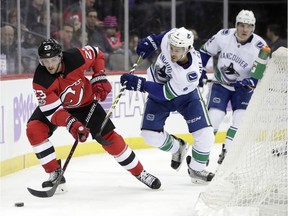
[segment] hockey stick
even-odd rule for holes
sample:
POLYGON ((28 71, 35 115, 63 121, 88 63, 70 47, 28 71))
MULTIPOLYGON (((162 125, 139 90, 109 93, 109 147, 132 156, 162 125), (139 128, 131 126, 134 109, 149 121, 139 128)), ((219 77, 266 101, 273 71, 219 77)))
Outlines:
MULTIPOLYGON (((103 130, 107 123, 113 111, 119 100, 126 88, 126 81, 123 86, 121 88, 119 93, 112 104, 103 121, 99 132, 96 134, 95 138, 97 142, 103 145, 108 145, 112 144, 112 143, 104 139, 101 134, 102 134, 103 130)), ((133 66, 129 72, 130 74, 134 74, 135 70, 139 63, 142 57, 140 56, 139 55, 136 61, 133 65, 133 66)))
POLYGON ((207 79, 203 79, 203 84, 211 83, 220 84, 228 86, 232 86, 231 87, 235 85, 223 82, 216 80, 207 79))
MULTIPOLYGON (((227 83, 216 80, 207 79, 203 79, 203 84, 212 83, 214 83, 228 86, 233 87, 234 85, 235 84, 229 83, 227 83)), ((244 85, 241 83, 242 85, 247 87, 253 90, 254 89, 256 88, 253 86, 248 85, 244 85)))
MULTIPOLYGON (((61 180, 68 165, 71 159, 78 144, 78 139, 75 139, 75 141, 64 164, 62 170, 62 171, 58 177, 52 188, 46 191, 42 191, 31 189, 32 188, 27 188, 30 193, 34 196, 41 198, 46 198, 51 197, 55 194, 56 190, 59 185, 61 180)), ((87 116, 85 120, 85 128, 88 124, 88 122, 89 122, 98 103, 98 100, 94 100, 94 101, 87 116)))

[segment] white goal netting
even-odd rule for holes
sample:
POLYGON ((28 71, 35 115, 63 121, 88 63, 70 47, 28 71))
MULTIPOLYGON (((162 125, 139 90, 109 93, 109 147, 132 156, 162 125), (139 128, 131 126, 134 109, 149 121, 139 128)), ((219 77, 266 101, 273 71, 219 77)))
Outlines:
POLYGON ((271 55, 273 56, 268 63, 263 79, 259 83, 252 97, 242 122, 238 130, 231 147, 222 165, 218 168, 217 173, 205 192, 201 193, 195 207, 195 215, 200 216, 287 216, 288 212, 287 205, 288 201, 287 154, 287 141, 288 113, 287 109, 288 71, 288 49, 281 47, 271 55))

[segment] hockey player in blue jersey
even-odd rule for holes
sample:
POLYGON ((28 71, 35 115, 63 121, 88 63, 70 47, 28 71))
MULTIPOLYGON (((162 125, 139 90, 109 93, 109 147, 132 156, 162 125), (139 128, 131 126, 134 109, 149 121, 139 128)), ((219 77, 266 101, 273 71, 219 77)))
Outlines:
POLYGON ((125 86, 127 90, 139 91, 148 93, 141 129, 141 135, 146 143, 150 145, 172 154, 171 167, 178 171, 188 151, 188 144, 180 138, 170 134, 164 130, 164 124, 170 113, 176 111, 180 113, 186 121, 189 131, 193 136, 195 142, 192 147, 192 156, 187 156, 188 172, 192 182, 197 183, 210 182, 214 176, 213 173, 206 171, 206 165, 214 139, 213 129, 207 114, 206 107, 197 88, 202 69, 202 64, 199 52, 193 48, 194 37, 192 32, 183 27, 172 29, 159 35, 153 34, 139 41, 137 48, 137 54, 142 56, 144 60, 154 51, 160 48, 161 52, 158 56, 156 61, 147 69, 147 81, 145 78, 130 74, 123 74, 121 77, 121 84, 125 86))
MULTIPOLYGON (((205 67, 208 61, 211 56, 219 55, 217 65, 214 70, 214 80, 219 82, 222 84, 213 83, 208 98, 208 104, 209 116, 214 129, 214 133, 216 134, 222 121, 226 114, 226 109, 230 100, 233 112, 232 119, 233 117, 232 124, 227 132, 225 142, 222 147, 222 151, 219 156, 218 163, 221 164, 233 140, 252 95, 253 91, 257 84, 258 80, 263 74, 252 74, 253 65, 258 56, 259 52, 262 52, 261 48, 267 44, 261 37, 254 33, 256 20, 252 11, 246 10, 241 10, 236 18, 235 28, 227 29, 223 29, 213 36, 201 47, 200 51, 203 67, 205 67)), ((204 69, 198 86, 202 87, 203 85, 202 79, 207 78, 205 70, 204 69)), ((263 69, 260 73, 264 73, 263 69)))

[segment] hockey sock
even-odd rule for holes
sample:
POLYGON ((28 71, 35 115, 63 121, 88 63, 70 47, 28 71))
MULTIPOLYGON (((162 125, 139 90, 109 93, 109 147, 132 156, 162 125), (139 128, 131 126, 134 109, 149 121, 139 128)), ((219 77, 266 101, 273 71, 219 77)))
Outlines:
POLYGON ((230 127, 227 132, 224 146, 224 149, 228 150, 236 134, 237 130, 237 128, 236 127, 230 126, 230 127))
POLYGON ((112 142, 112 144, 107 146, 102 145, 102 146, 109 154, 113 156, 118 163, 125 169, 131 173, 132 175, 137 176, 143 171, 143 167, 141 163, 136 156, 134 152, 125 142, 122 136, 121 136, 114 131, 112 131, 102 137, 106 140, 112 142))
POLYGON ((172 154, 177 152, 179 148, 179 141, 178 141, 171 135, 165 131, 163 132, 158 132, 146 130, 142 130, 141 135, 144 139, 145 142, 152 146, 159 148, 160 150, 172 153, 172 154))
POLYGON ((56 159, 56 155, 55 150, 52 144, 48 139, 47 141, 42 143, 38 145, 33 145, 33 149, 35 153, 41 164, 47 173, 50 173, 56 169, 60 167, 56 159))

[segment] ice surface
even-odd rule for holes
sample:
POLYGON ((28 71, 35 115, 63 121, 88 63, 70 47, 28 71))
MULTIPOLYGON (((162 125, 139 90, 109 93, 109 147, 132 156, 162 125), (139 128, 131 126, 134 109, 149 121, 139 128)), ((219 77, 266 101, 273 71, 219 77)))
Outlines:
MULTIPOLYGON (((152 190, 138 180, 116 163, 116 162, 109 154, 97 154, 72 158, 65 172, 66 184, 68 192, 64 194, 56 194, 50 198, 41 198, 33 197, 27 190, 27 186, 36 189, 41 189, 41 183, 48 178, 48 174, 46 174, 40 165, 29 168, 0 178, 1 195, 0 210, 0 216, 60 216, 87 216, 91 215, 100 216, 193 216, 193 209, 200 192, 205 191, 206 185, 198 185, 191 183, 187 171, 187 164, 183 165, 178 173, 170 167, 171 154, 159 150, 154 148, 149 149, 137 150, 135 152, 147 171, 158 177, 162 183, 160 190, 152 190), (24 207, 14 207, 15 202, 24 202, 24 207)), ((213 171, 217 168, 217 162, 218 156, 221 150, 221 145, 214 143, 210 158, 210 162, 208 170, 213 171)), ((188 152, 191 154, 191 147, 188 152)))

